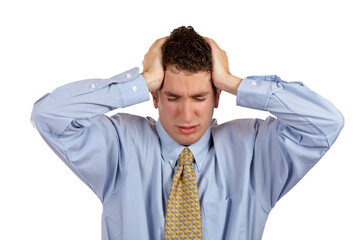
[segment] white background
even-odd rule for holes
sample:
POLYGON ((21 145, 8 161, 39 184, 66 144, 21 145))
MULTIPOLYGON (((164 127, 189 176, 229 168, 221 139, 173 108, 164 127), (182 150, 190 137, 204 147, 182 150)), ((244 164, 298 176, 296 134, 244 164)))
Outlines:
MULTIPOLYGON (((334 146, 325 156, 293 190, 280 200, 270 215, 263 236, 263 240, 316 239, 360 239, 360 210, 359 137, 360 133, 357 115, 359 102, 360 9, 355 1, 346 0, 338 1, 218 1, 205 0, 159 1, 132 0, 124 1, 64 0, 60 1, 14 0, 0 2, 0 64, 1 96, 0 206, 0 239, 100 239, 101 203, 97 198, 57 157, 43 141, 29 121, 33 103, 44 94, 59 86, 72 81, 96 77, 107 78, 136 66, 140 67, 144 55, 150 46, 157 38, 168 35, 171 30, 182 25, 192 25, 200 34, 213 38, 228 54, 231 72, 241 78, 251 75, 276 74, 286 81, 302 81, 309 87, 330 100, 343 112, 346 122, 344 129, 334 146)), ((214 114, 220 123, 234 118, 265 117, 269 114, 235 106, 235 97, 223 92, 219 109, 214 114)), ((129 112, 158 119, 150 101, 122 110, 129 112)))

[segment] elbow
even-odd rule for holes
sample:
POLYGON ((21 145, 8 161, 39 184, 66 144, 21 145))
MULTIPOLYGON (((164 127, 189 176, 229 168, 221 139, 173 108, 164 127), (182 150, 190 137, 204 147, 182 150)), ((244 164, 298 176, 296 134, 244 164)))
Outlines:
POLYGON ((59 135, 63 134, 66 129, 72 121, 73 119, 65 114, 66 110, 64 112, 63 103, 62 105, 56 102, 53 98, 49 97, 50 94, 47 94, 41 98, 35 103, 32 111, 30 120, 34 127, 42 134, 46 133, 60 136, 59 135))
POLYGON ((327 138, 330 146, 333 144, 338 137, 340 133, 343 128, 345 123, 345 119, 341 112, 337 110, 335 114, 334 113, 332 119, 331 124, 331 129, 330 133, 327 138))
POLYGON ((345 119, 343 115, 341 115, 343 114, 339 112, 337 120, 337 123, 339 131, 340 132, 343 128, 345 124, 345 119))
POLYGON ((46 98, 49 94, 44 95, 44 96, 34 103, 33 110, 32 109, 30 120, 32 124, 35 128, 39 130, 39 128, 41 124, 41 122, 44 122, 45 111, 44 110, 41 106, 42 101, 46 98))
POLYGON ((35 104, 32 111, 31 115, 30 120, 33 126, 34 127, 39 130, 39 126, 41 122, 42 117, 42 113, 40 109, 35 105, 37 104, 35 104))
POLYGON ((345 120, 343 115, 340 111, 336 111, 338 112, 334 115, 334 128, 338 136, 339 132, 340 133, 344 126, 345 122, 345 120))

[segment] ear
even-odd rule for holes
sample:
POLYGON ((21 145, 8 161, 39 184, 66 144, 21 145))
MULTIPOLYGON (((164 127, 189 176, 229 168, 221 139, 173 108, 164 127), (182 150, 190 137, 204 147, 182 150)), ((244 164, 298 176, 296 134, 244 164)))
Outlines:
POLYGON ((157 109, 158 107, 158 92, 151 92, 151 93, 153 100, 154 107, 157 109))
POLYGON ((222 90, 216 90, 216 94, 215 99, 214 106, 216 109, 219 105, 220 93, 221 95, 222 90))

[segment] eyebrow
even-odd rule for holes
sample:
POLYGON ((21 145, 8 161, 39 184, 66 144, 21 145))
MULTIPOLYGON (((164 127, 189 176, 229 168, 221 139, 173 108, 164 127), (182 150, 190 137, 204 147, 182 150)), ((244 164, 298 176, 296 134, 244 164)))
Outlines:
POLYGON ((164 94, 165 95, 169 97, 174 97, 178 98, 181 97, 181 96, 171 92, 167 91, 165 91, 164 94))
MULTIPOLYGON (((210 93, 206 91, 207 92, 203 92, 197 93, 195 94, 190 96, 191 98, 195 98, 204 97, 208 95, 210 93)), ((169 91, 165 91, 164 94, 165 95, 169 97, 171 97, 180 98, 181 96, 177 94, 173 93, 169 91)))

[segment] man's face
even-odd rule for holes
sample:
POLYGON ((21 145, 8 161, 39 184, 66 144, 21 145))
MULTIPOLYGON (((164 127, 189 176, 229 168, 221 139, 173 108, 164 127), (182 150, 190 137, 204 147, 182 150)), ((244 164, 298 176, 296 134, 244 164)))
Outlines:
POLYGON ((159 90, 157 94, 153 94, 154 100, 154 106, 159 109, 159 118, 162 125, 168 134, 178 143, 186 146, 194 143, 202 137, 211 123, 213 114, 214 108, 218 106, 220 91, 217 91, 216 97, 211 81, 211 74, 206 72, 190 73, 186 71, 176 71, 173 67, 169 67, 165 72, 163 87, 159 90))

